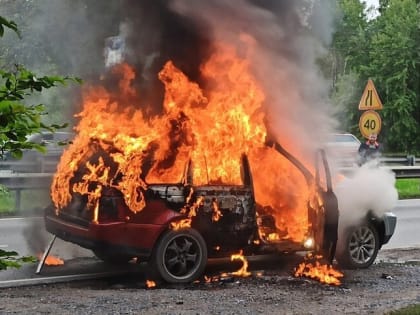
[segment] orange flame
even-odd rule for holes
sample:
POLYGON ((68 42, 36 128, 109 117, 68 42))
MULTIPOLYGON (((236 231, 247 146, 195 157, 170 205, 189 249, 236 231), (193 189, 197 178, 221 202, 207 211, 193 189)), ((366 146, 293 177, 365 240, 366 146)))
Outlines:
POLYGON ((233 254, 231 257, 231 261, 238 260, 242 261, 243 263, 242 267, 238 270, 234 272, 232 272, 232 275, 243 277, 248 277, 252 274, 249 272, 248 271, 248 262, 244 256, 243 255, 243 251, 241 250, 239 254, 233 254))
POLYGON ((146 280, 146 287, 149 288, 155 288, 156 286, 156 285, 155 281, 151 280, 146 280))
MULTIPOLYGON (((52 255, 48 255, 45 260, 44 263, 46 265, 51 266, 55 266, 64 265, 64 260, 63 260, 60 258, 52 255)), ((38 256, 38 260, 41 260, 42 254, 41 254, 39 255, 38 256)))
MULTIPOLYGON (((179 182, 186 164, 190 160, 194 162, 193 177, 195 186, 211 183, 242 184, 240 157, 242 153, 248 154, 253 174, 254 192, 259 204, 276 218, 276 227, 282 237, 301 243, 308 232, 308 220, 307 203, 309 192, 304 178, 286 159, 264 144, 267 132, 265 126, 266 116, 264 91, 252 73, 248 57, 253 51, 249 41, 244 43, 240 55, 235 48, 227 44, 215 43, 214 53, 201 65, 202 86, 192 81, 169 60, 158 75, 165 89, 161 114, 150 114, 150 104, 145 104, 132 83, 137 73, 127 64, 116 66, 112 72, 120 78, 119 88, 117 92, 101 87, 88 87, 83 94, 83 110, 76 116, 80 120, 75 129, 77 136, 62 156, 51 186, 51 197, 58 212, 69 204, 74 193, 87 195, 88 207, 93 213, 93 221, 98 222, 99 200, 104 187, 113 187, 121 191, 126 205, 135 213, 143 210, 146 204, 144 193, 149 183, 179 182)), ((199 205, 198 200, 184 212, 191 218, 199 205)), ((286 147, 292 143, 287 139, 280 139, 286 147)))
POLYGON ((278 233, 270 233, 267 238, 268 240, 272 241, 276 241, 280 240, 280 237, 278 233))
POLYGON ((213 206, 212 221, 215 222, 219 221, 219 219, 223 216, 220 210, 216 200, 213 200, 212 205, 213 206))
MULTIPOLYGON (((319 281, 319 282, 337 286, 341 285, 340 279, 344 275, 339 271, 334 269, 331 265, 319 263, 321 262, 317 260, 313 263, 307 262, 303 262, 295 269, 294 276, 297 277, 307 277, 319 281)), ((321 257, 315 257, 319 259, 323 257, 321 257)))
POLYGON ((183 228, 187 228, 191 227, 191 219, 187 218, 189 219, 183 219, 179 221, 173 222, 171 222, 170 227, 170 228, 174 230, 178 230, 183 228))

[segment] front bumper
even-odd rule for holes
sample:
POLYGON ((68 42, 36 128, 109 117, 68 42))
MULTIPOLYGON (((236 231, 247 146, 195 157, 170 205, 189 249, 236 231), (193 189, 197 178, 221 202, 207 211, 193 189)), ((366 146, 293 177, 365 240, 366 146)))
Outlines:
POLYGON ((387 212, 383 215, 384 231, 384 237, 383 244, 384 244, 388 243, 395 231, 397 220, 397 218, 395 214, 391 212, 387 212))

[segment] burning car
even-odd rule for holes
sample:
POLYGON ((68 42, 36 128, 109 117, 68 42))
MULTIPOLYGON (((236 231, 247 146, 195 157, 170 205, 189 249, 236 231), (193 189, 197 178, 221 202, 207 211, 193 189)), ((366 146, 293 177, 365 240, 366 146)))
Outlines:
MULTIPOLYGON (((280 230, 271 209, 265 208, 257 203, 254 193, 252 173, 248 158, 244 153, 240 160, 241 183, 235 185, 209 181, 203 184, 194 177, 194 162, 189 160, 179 181, 175 183, 148 183, 146 187, 141 187, 145 197, 145 208, 137 214, 130 210, 123 197, 123 193, 114 187, 104 187, 96 209, 89 209, 89 197, 75 192, 69 205, 59 211, 52 207, 48 208, 45 217, 47 230, 63 239, 93 250, 96 256, 107 262, 127 262, 135 256, 141 261, 148 260, 162 278, 169 282, 189 282, 198 278, 203 272, 209 257, 226 257, 241 250, 249 254, 258 254, 278 252, 293 252, 307 250, 322 250, 317 244, 322 244, 325 210, 320 200, 312 199, 313 203, 306 208, 307 214, 314 219, 301 242, 291 239, 284 230, 280 230)), ((306 177, 308 185, 312 185, 314 180, 306 168, 291 156, 287 156, 306 177)), ((323 192, 326 206, 337 206, 333 203, 329 205, 325 198, 332 198, 334 193, 323 192)), ((317 184, 314 193, 321 194, 321 187, 317 184)), ((277 143, 275 148, 283 150, 277 143)))
MULTIPOLYGON (((260 205, 255 198, 252 173, 248 157, 243 153, 240 163, 242 183, 237 185, 227 185, 220 183, 195 184, 193 162, 189 160, 179 182, 174 183, 156 184, 151 183, 144 187, 145 207, 141 212, 133 213, 125 203, 122 192, 113 187, 104 188, 97 207, 92 211, 89 207, 88 195, 74 194, 71 203, 60 211, 51 206, 47 209, 45 218, 48 231, 63 239, 92 250, 98 258, 106 262, 117 263, 125 263, 135 257, 140 261, 147 261, 156 273, 167 282, 175 283, 190 282, 200 277, 204 271, 208 258, 226 257, 240 250, 246 254, 287 253, 301 251, 312 251, 320 253, 325 257, 334 256, 336 237, 328 236, 337 232, 338 214, 336 197, 331 189, 331 183, 327 164, 323 165, 327 181, 325 187, 295 158, 275 142, 268 141, 267 144, 285 156, 295 168, 302 173, 313 192, 305 210, 311 223, 303 239, 299 242, 291 238, 280 228, 272 211, 260 205), (337 217, 331 221, 327 216, 333 213, 337 217)), ((395 217, 391 214, 383 218, 375 218, 372 214, 368 214, 363 224, 346 228, 346 232, 341 236, 337 258, 342 266, 351 268, 366 267, 372 264, 380 247, 390 239, 395 225, 395 217)))
MULTIPOLYGON (((337 240, 338 208, 325 155, 319 152, 315 163, 300 160, 283 148, 290 144, 284 138, 281 145, 275 136, 269 136, 266 114, 263 108, 264 94, 257 81, 249 71, 249 64, 228 45, 221 44, 200 68, 202 80, 210 83, 203 87, 189 78, 169 60, 158 74, 164 90, 163 103, 158 114, 148 111, 132 82, 136 72, 127 64, 121 64, 111 70, 120 80, 110 88, 103 86, 86 89, 83 99, 83 110, 76 116, 81 120, 75 129, 76 137, 63 154, 51 187, 52 206, 47 208, 45 218, 47 230, 58 237, 92 250, 102 260, 112 262, 127 262, 134 257, 139 261, 148 261, 153 270, 166 281, 176 283, 190 282, 201 276, 209 258, 228 256, 241 250, 244 254, 287 253, 305 250, 320 253, 331 263, 334 255, 337 240)), ((366 267, 372 263, 380 246, 388 241, 395 227, 395 220, 382 217, 372 219, 369 215, 369 226, 373 239, 362 230, 356 244, 364 254, 362 261, 354 259, 354 236, 338 237, 347 240, 337 253, 340 262, 352 262, 353 267, 366 267)))

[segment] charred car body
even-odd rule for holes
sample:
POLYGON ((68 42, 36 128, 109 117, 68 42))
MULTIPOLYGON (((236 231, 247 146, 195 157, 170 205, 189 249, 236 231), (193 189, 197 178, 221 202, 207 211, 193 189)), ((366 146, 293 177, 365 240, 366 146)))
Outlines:
MULTIPOLYGON (((247 155, 242 155, 240 164, 242 177, 242 185, 226 185, 219 183, 209 183, 205 185, 194 184, 193 171, 194 165, 192 160, 187 164, 182 179, 179 183, 149 184, 144 188, 145 206, 141 212, 133 213, 124 201, 123 193, 114 187, 107 187, 103 190, 96 210, 89 209, 87 197, 81 194, 74 193, 68 206, 59 210, 52 206, 46 209, 45 220, 47 230, 62 239, 92 250, 96 256, 107 262, 124 263, 136 256, 140 262, 147 260, 155 272, 167 282, 178 283, 194 281, 202 275, 208 259, 215 257, 226 257, 241 250, 246 254, 285 253, 310 250, 320 253, 331 262, 336 251, 338 218, 337 200, 333 191, 328 166, 323 151, 320 155, 321 167, 324 173, 322 181, 318 170, 314 176, 295 158, 274 141, 265 143, 287 158, 302 174, 313 191, 312 197, 307 202, 308 230, 304 239, 298 242, 287 237, 283 238, 277 227, 276 218, 260 205, 255 197, 251 169, 247 155)), ((380 247, 387 242, 392 235, 395 228, 396 220, 392 214, 379 218, 367 213, 365 220, 356 226, 348 227, 345 234, 340 236, 336 258, 343 266, 352 268, 366 267, 372 264, 380 247)))

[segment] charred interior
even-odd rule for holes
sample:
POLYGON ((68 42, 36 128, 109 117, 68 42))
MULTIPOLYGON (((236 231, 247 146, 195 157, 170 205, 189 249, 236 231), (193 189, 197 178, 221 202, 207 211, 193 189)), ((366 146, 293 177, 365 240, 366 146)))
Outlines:
MULTIPOLYGON (((92 223, 97 226, 118 223, 143 224, 156 224, 159 220, 169 227, 175 230, 188 227, 196 229, 203 237, 206 243, 210 257, 223 256, 241 249, 248 253, 279 251, 289 252, 304 249, 303 242, 290 239, 287 230, 276 224, 276 209, 258 204, 254 194, 254 185, 249 161, 247 156, 243 154, 238 165, 240 169, 241 182, 237 184, 227 184, 217 181, 203 183, 200 179, 194 180, 194 163, 190 161, 186 163, 182 176, 178 182, 157 184, 147 184, 137 187, 137 195, 144 200, 144 207, 138 212, 132 211, 125 201, 123 194, 118 188, 123 174, 116 172, 116 164, 110 159, 102 151, 88 161, 76 172, 71 182, 74 188, 69 204, 55 212, 58 218, 87 230, 92 223), (106 165, 107 174, 112 176, 113 180, 106 187, 100 180, 94 179, 85 184, 81 185, 87 169, 92 170, 92 165, 100 161, 106 165), (86 186, 85 193, 76 187, 86 186), (95 200, 91 193, 96 193, 100 191, 95 200)), ((316 209, 310 207, 306 209, 308 217, 312 215, 314 220, 318 217, 322 217, 323 214, 317 203, 316 209)), ((75 240, 85 246, 94 249, 105 246, 100 242, 86 242, 79 240, 75 240)), ((143 248, 136 248, 135 241, 127 252, 141 256, 143 248)), ((306 238, 311 238, 315 236, 316 229, 308 228, 306 238)), ((48 213, 52 215, 52 207, 48 213)))

